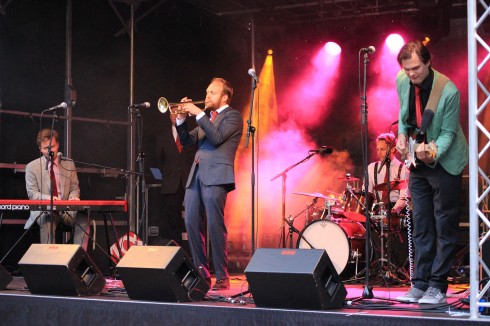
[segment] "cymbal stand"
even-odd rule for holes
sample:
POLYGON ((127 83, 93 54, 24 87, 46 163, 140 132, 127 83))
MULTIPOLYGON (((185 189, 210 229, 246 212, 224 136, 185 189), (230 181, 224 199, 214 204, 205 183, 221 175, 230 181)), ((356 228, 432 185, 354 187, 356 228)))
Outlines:
POLYGON ((331 210, 331 206, 333 206, 333 205, 330 200, 325 199, 325 201, 323 207, 322 213, 320 217, 320 219, 323 219, 325 217, 325 213, 327 213, 326 218, 326 220, 332 220, 331 210))
MULTIPOLYGON (((308 205, 308 206, 293 217, 289 216, 288 218, 284 218, 285 224, 289 225, 289 248, 293 249, 293 238, 292 240, 293 233, 297 233, 310 247, 311 249, 315 249, 313 245, 305 238, 299 230, 295 228, 293 224, 295 219, 306 211, 317 201, 318 197, 314 198, 312 204, 308 205)), ((285 225, 284 225, 280 227, 283 229, 285 225)))
POLYGON ((315 206, 318 200, 318 197, 315 197, 310 204, 307 205, 304 211, 306 212, 305 217, 305 228, 310 222, 309 220, 310 216, 310 208, 315 206))

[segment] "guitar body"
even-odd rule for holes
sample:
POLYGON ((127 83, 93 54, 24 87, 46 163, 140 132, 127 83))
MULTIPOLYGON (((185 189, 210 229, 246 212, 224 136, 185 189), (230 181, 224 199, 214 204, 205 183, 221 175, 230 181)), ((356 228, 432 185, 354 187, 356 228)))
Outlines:
POLYGON ((425 145, 424 148, 425 156, 435 158, 437 154, 437 147, 434 141, 432 141, 426 145, 425 141, 424 136, 420 137, 420 133, 417 137, 408 137, 408 141, 407 152, 404 158, 404 162, 408 170, 412 170, 416 169, 418 165, 423 164, 423 162, 417 159, 417 150, 420 145, 425 145))

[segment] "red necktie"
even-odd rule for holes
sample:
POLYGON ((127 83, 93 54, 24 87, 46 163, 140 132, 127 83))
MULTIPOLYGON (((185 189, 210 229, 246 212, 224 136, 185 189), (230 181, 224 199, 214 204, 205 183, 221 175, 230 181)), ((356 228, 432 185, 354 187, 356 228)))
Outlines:
POLYGON ((180 151, 181 153, 183 147, 179 139, 179 136, 177 135, 175 140, 177 148, 180 154, 180 151))
POLYGON ((57 186, 56 179, 54 172, 53 164, 50 169, 50 175, 52 182, 53 196, 58 196, 57 186))
POLYGON ((417 127, 421 128, 422 114, 421 102, 420 93, 421 89, 419 87, 415 86, 415 103, 416 117, 417 127))
POLYGON ((218 114, 219 113, 215 111, 211 111, 210 114, 211 115, 210 120, 212 122, 218 114))

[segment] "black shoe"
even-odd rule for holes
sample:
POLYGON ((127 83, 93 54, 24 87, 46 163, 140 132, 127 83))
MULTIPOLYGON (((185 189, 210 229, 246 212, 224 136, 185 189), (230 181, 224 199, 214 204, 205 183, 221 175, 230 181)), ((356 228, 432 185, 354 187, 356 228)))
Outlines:
POLYGON ((228 290, 230 287, 230 282, 229 278, 227 278, 223 279, 217 280, 215 284, 213 285, 212 290, 218 291, 221 290, 228 290))

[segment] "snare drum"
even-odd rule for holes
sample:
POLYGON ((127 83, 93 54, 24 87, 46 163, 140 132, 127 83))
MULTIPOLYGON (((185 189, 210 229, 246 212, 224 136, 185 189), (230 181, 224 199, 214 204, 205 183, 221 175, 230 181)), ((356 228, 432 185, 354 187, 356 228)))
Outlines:
POLYGON ((326 220, 318 220, 313 222, 302 231, 298 239, 297 248, 310 249, 325 249, 338 274, 342 273, 348 264, 365 262, 365 243, 366 239, 365 230, 361 223, 349 221, 344 221, 337 223, 326 220))

